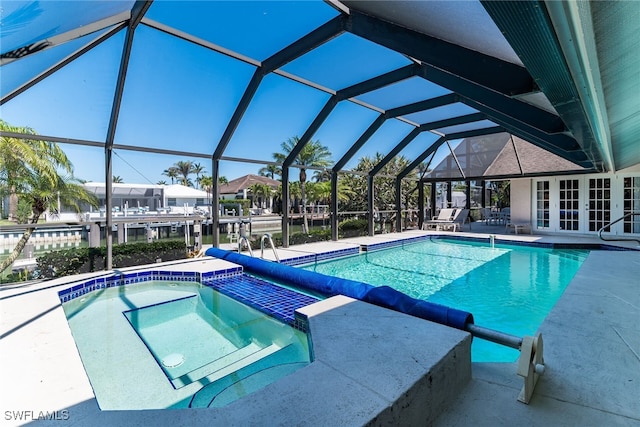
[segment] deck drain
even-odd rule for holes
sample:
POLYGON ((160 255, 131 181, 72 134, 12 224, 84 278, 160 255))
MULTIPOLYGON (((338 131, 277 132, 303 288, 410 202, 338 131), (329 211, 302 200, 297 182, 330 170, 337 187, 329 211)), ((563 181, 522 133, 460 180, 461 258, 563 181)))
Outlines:
POLYGON ((184 361, 184 357, 182 354, 176 353, 172 353, 162 359, 162 363, 164 367, 170 368, 174 368, 180 366, 184 361))

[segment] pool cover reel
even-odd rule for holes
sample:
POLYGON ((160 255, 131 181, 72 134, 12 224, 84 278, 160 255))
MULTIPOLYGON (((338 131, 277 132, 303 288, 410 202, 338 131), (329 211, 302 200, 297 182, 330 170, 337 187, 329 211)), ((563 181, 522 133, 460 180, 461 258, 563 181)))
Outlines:
POLYGON ((376 287, 366 283, 339 278, 293 267, 216 248, 211 248, 206 251, 205 255, 229 261, 244 267, 244 271, 287 283, 303 289, 315 292, 328 297, 338 295, 343 295, 390 309, 459 329, 465 330, 466 325, 475 322, 471 313, 413 298, 388 286, 376 287))

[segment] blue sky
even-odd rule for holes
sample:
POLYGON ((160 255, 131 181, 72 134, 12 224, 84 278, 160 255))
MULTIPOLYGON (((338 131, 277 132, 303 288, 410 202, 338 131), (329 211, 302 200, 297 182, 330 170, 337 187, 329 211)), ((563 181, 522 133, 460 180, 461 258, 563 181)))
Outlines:
MULTIPOLYGON (((253 65, 204 48, 143 25, 136 32, 116 133, 115 144, 203 153, 213 153, 255 69, 253 65)), ((102 142, 106 138, 124 36, 121 32, 1 107, 2 118, 13 125, 31 127, 40 134, 102 142)), ((336 15, 336 11, 325 3, 314 1, 288 2, 193 2, 194 9, 174 8, 170 2, 156 1, 146 17, 260 61, 265 59, 336 15)), ((329 98, 328 94, 277 75, 268 75, 263 80, 250 106, 228 145, 223 156, 270 161, 282 142, 291 136, 301 136, 329 98)), ((408 64, 408 58, 347 33, 284 66, 283 70, 335 90, 340 89, 408 64)), ((83 24, 85 19, 111 15, 132 2, 109 2, 96 9, 79 10, 89 4, 38 2, 16 30, 2 33, 3 46, 18 46, 46 34, 50 36, 83 24)), ((329 147, 334 161, 339 159, 377 117, 378 112, 349 102, 341 102, 313 137, 329 147)), ((179 160, 191 160, 204 166, 207 174, 211 173, 211 159, 161 155, 117 149, 113 158, 113 174, 130 183, 155 183, 162 179, 171 181, 161 173, 179 160)), ((96 33, 3 66, 1 87, 3 95, 100 34, 96 33)), ((388 108, 444 94, 448 91, 421 79, 415 78, 359 97, 362 101, 388 108)), ((76 177, 91 181, 104 181, 104 149, 62 144, 74 164, 76 177)), ((354 167, 360 157, 390 150, 413 128, 409 124, 389 119, 347 166, 354 167)), ((220 173, 230 179, 259 171, 259 164, 222 161, 220 173)), ((438 137, 431 134, 423 134, 401 153, 410 158, 417 156, 438 137)), ((3 18, 22 7, 24 2, 3 2, 3 18)), ((455 107, 444 116, 469 112, 455 107)))

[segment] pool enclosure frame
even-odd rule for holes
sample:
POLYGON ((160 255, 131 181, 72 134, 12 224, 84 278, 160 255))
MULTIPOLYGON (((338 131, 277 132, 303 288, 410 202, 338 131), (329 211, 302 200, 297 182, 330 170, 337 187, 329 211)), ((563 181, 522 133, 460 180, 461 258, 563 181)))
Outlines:
MULTIPOLYGON (((600 108, 591 108, 603 99, 599 96, 586 109, 582 82, 575 77, 574 64, 566 60, 566 50, 557 36, 559 30, 550 22, 563 14, 570 16, 573 12, 560 10, 557 5, 536 1, 514 3, 487 1, 479 2, 525 65, 521 65, 436 37, 402 22, 401 18, 385 19, 388 4, 374 1, 372 5, 349 1, 328 1, 338 12, 336 16, 264 60, 259 61, 145 17, 153 1, 135 1, 130 11, 110 17, 96 24, 101 29, 112 28, 101 36, 37 76, 1 97, 0 106, 5 104, 122 30, 125 34, 106 137, 104 142, 65 138, 54 135, 26 135, 2 130, 1 136, 104 148, 106 195, 112 193, 113 149, 188 156, 211 160, 213 183, 218 182, 221 161, 279 165, 282 169, 282 230, 284 247, 288 246, 290 231, 290 168, 315 169, 295 164, 296 157, 340 103, 350 102, 377 112, 378 116, 330 169, 331 181, 331 228, 333 241, 338 239, 338 179, 355 155, 388 120, 398 120, 413 127, 368 173, 367 212, 374 212, 374 178, 380 175, 383 168, 422 133, 431 133, 438 138, 395 177, 396 187, 395 204, 397 229, 401 230, 401 182, 414 170, 443 146, 454 140, 506 132, 521 138, 534 145, 577 166, 575 173, 594 173, 617 170, 619 165, 611 151, 612 140, 602 137, 601 128, 606 124, 600 108), (136 30, 143 25, 256 67, 220 139, 211 153, 123 145, 116 142, 116 133, 136 30), (261 159, 248 159, 225 156, 226 149, 265 78, 272 73, 327 94, 329 98, 281 164, 261 159), (363 38, 409 58, 411 64, 337 90, 286 72, 281 68, 344 33, 363 38), (357 97, 416 76, 446 89, 451 93, 386 109, 363 102, 357 97), (473 109, 474 113, 417 123, 404 117, 415 112, 425 112, 460 102, 473 109), (446 132, 446 128, 475 123, 487 120, 494 124, 471 130, 446 132), (545 108, 525 98, 541 95, 555 108, 545 108)), ((91 33, 97 28, 70 30, 46 45, 35 42, 2 54, 1 65, 5 65, 51 47, 91 33)), ((219 187, 214 184, 212 198, 213 246, 219 246, 220 201, 219 187)), ((552 175, 554 171, 500 176, 465 176, 458 163, 464 181, 552 175)), ((420 222, 424 211, 424 182, 435 181, 421 178, 418 183, 420 222)), ((114 226, 112 197, 106 197, 106 228, 114 226)), ((107 232, 107 270, 112 268, 112 234, 107 232)), ((369 215, 368 233, 374 233, 373 215, 369 215)), ((632 156, 624 155, 624 162, 638 162, 632 156)))

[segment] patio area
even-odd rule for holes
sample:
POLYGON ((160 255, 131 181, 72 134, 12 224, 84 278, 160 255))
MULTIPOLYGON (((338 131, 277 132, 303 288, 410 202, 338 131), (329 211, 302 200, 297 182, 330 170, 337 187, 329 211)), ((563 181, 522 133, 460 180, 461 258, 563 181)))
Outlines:
MULTIPOLYGON (((12 384, 12 389, 3 386, 1 400, 3 411, 33 411, 32 418, 37 417, 39 411, 64 417, 64 425, 109 424, 127 425, 181 423, 208 425, 213 421, 234 425, 277 425, 330 423, 325 425, 375 425, 386 420, 397 425, 414 425, 419 420, 438 426, 469 425, 640 425, 637 398, 640 394, 640 331, 636 320, 640 317, 640 295, 637 291, 637 279, 640 275, 640 257, 637 251, 593 250, 539 330, 543 334, 546 372, 539 382, 529 406, 516 401, 522 382, 513 363, 470 363, 470 372, 465 373, 464 363, 451 365, 458 379, 441 383, 447 397, 435 406, 409 386, 433 370, 426 365, 410 375, 391 376, 404 379, 384 392, 376 382, 387 376, 373 373, 402 367, 406 357, 424 357, 425 342, 431 342, 438 358, 446 359, 452 350, 464 361, 466 333, 378 308, 366 315, 368 304, 340 300, 307 313, 317 331, 339 327, 343 336, 385 336, 384 345, 370 339, 357 340, 364 351, 356 358, 341 362, 334 356, 346 353, 331 344, 313 343, 329 352, 331 363, 348 363, 341 368, 330 368, 322 361, 304 375, 323 366, 318 379, 307 378, 314 390, 292 386, 291 379, 281 381, 226 408, 199 410, 100 411, 85 373, 57 296, 62 280, 4 288, 0 291, 1 335, 0 352, 3 362, 0 373, 4 384, 12 384), (394 348, 407 346, 408 350, 378 357, 366 356, 369 351, 383 355, 390 351, 386 341, 392 337, 400 342, 394 348), (323 397, 338 394, 346 389, 351 397, 347 402, 323 397), (399 333, 411 323, 414 334, 399 333), (337 316, 352 319, 336 325, 337 316), (389 326, 389 315, 399 322, 389 326), (409 409, 397 412, 398 405, 409 409), (425 336, 416 341, 418 331, 425 336), (409 389, 409 397, 400 397, 409 389)), ((278 251, 280 258, 285 259, 433 234, 425 231, 409 231, 296 246, 278 251)), ((497 239, 525 241, 596 244, 594 237, 496 234, 497 239)), ((161 267, 171 269, 224 267, 221 260, 202 259, 161 267)), ((489 239, 493 231, 505 228, 474 223, 471 232, 463 231, 454 235, 489 239)), ((59 420, 38 420, 37 424, 61 424, 59 420)), ((18 420, 15 416, 8 424, 22 424, 33 419, 18 420)))

